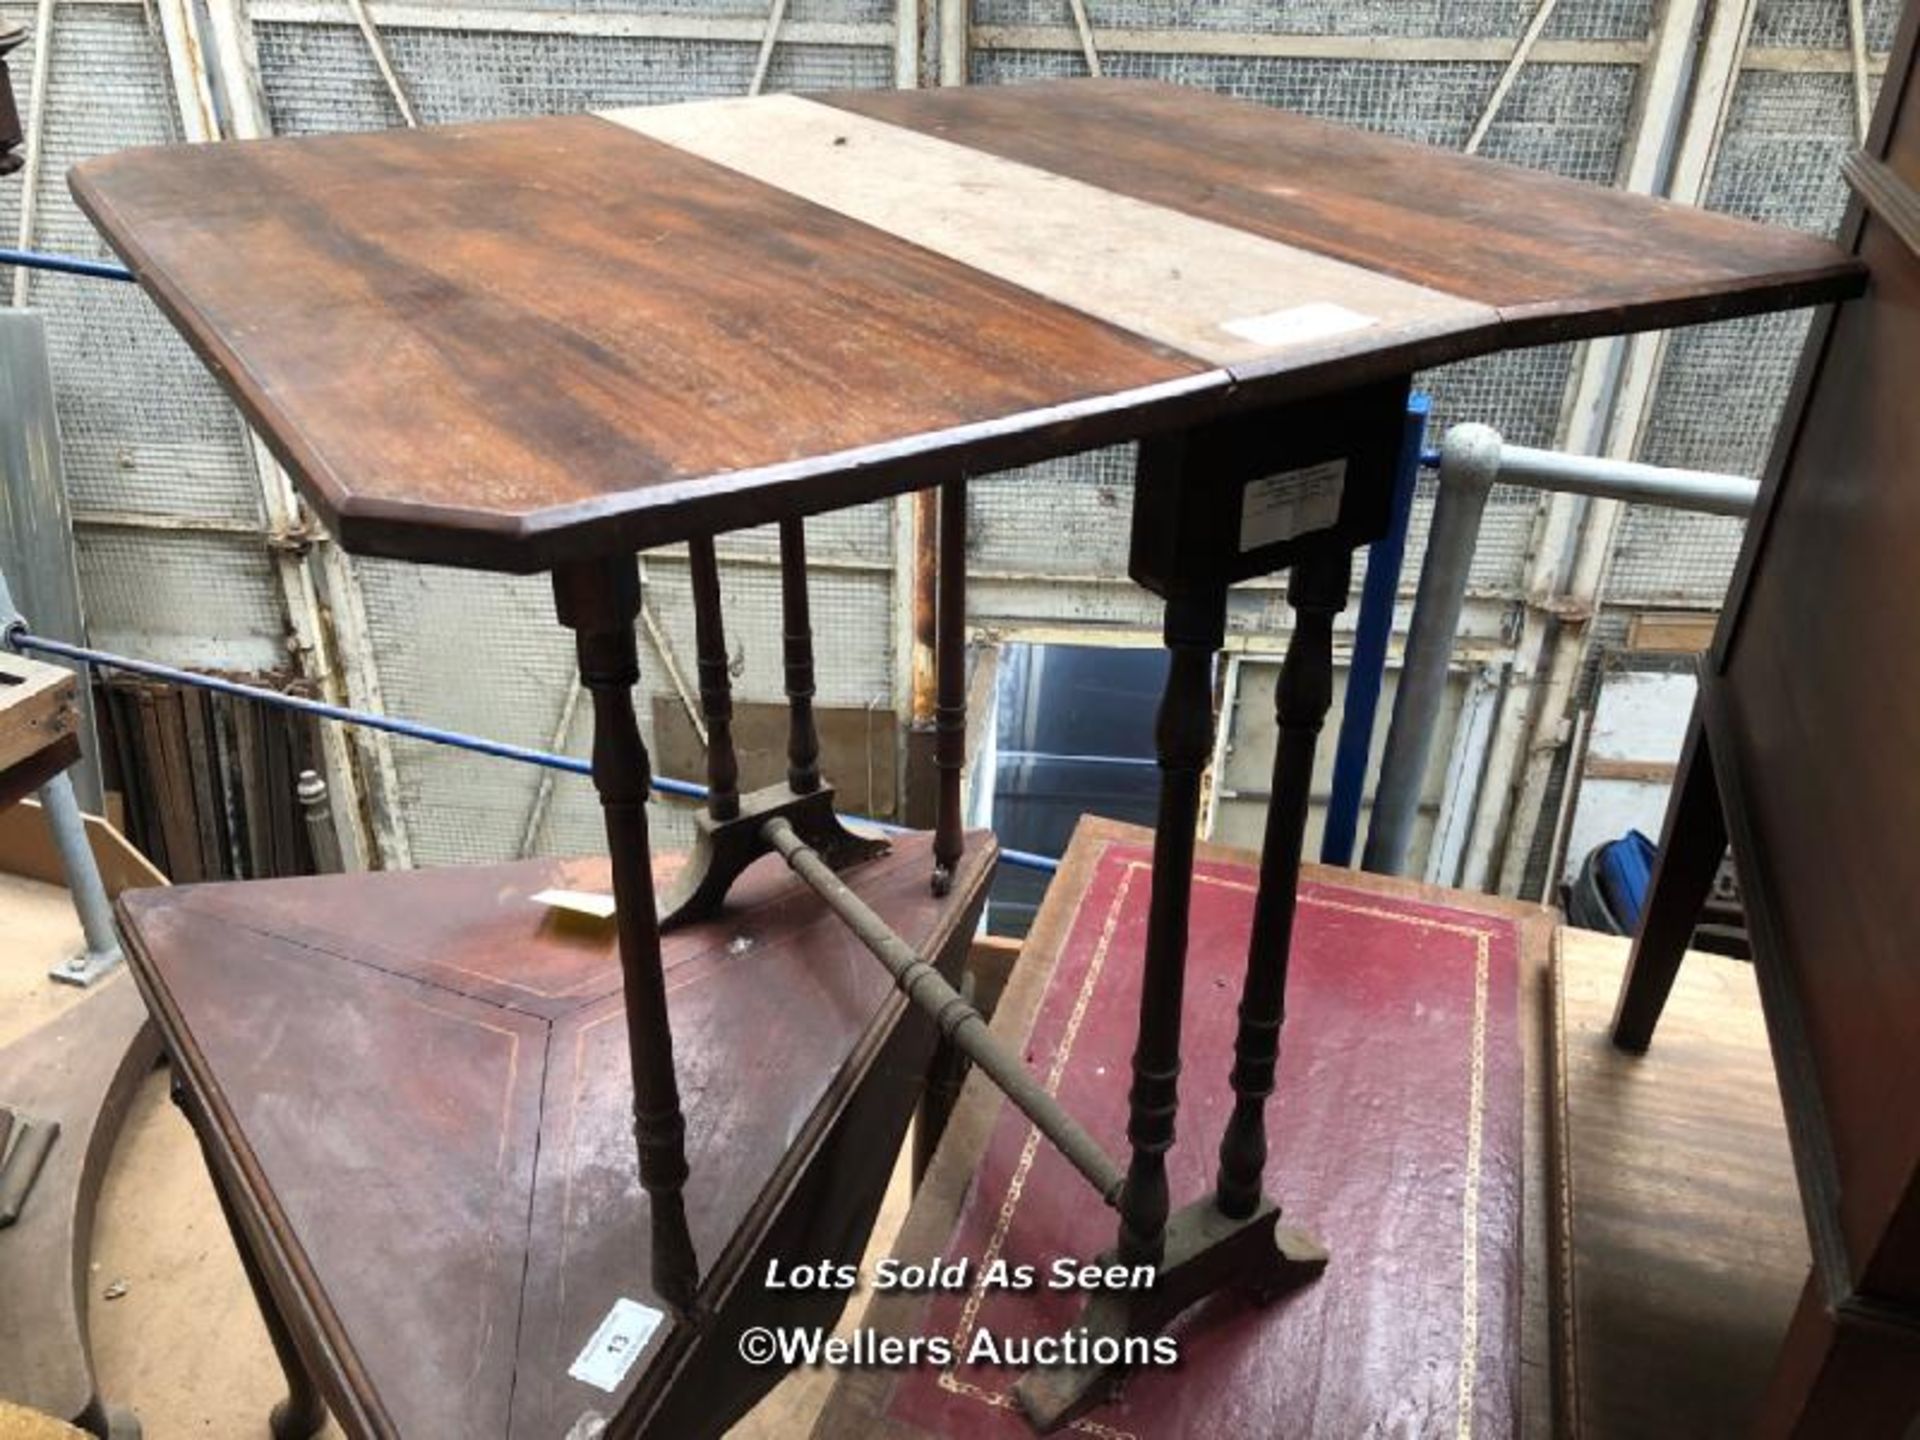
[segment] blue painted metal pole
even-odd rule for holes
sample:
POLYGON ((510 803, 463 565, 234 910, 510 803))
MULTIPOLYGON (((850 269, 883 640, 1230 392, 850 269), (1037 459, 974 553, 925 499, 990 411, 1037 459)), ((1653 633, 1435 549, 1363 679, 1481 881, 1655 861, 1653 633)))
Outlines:
MULTIPOLYGON (((324 720, 379 730, 407 738, 589 777, 592 769, 589 761, 388 716, 364 712, 148 661, 138 660, 34 635, 18 624, 0 631, 0 640, 16 651, 51 655, 79 665, 121 670, 170 683, 220 693, 324 720)), ((999 854, 1004 864, 1050 873, 1058 871, 1059 859, 1020 850, 1003 849, 999 854)), ((655 774, 652 787, 659 792, 685 798, 701 799, 708 794, 705 786, 655 774)), ((905 833, 906 828, 854 815, 847 817, 889 833, 905 833)))
POLYGON ((1331 798, 1323 834, 1321 862, 1345 867, 1352 863, 1368 760, 1383 680, 1386 656, 1416 483, 1424 455, 1424 439, 1431 408, 1430 397, 1418 392, 1409 397, 1388 532, 1370 548, 1336 751, 1331 798))
POLYGON ((131 282, 136 279, 131 271, 115 263, 27 250, 0 247, 0 264, 94 278, 131 282))

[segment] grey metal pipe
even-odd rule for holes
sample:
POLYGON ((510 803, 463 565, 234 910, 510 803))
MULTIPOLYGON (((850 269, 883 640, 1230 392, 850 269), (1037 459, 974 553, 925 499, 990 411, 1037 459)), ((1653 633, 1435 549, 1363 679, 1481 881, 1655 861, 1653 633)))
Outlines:
POLYGON ((1758 500, 1759 482, 1745 477, 1663 467, 1607 458, 1501 445, 1495 482, 1577 494, 1598 498, 1657 505, 1705 513, 1742 517, 1749 515, 1758 500))
MULTIPOLYGON (((123 960, 107 897, 87 836, 70 776, 63 772, 41 786, 37 792, 54 837, 56 847, 83 930, 84 949, 48 973, 53 980, 82 986, 91 985, 123 960)), ((0 633, 25 622, 16 609, 4 576, 0 574, 0 633)))
POLYGON ((1760 488, 1753 479, 1506 445, 1495 430, 1482 424, 1453 426, 1442 445, 1438 494, 1368 830, 1362 868, 1379 873, 1404 874, 1411 847, 1423 780, 1445 697, 1447 675, 1483 514, 1493 484, 1500 483, 1732 516, 1750 515, 1760 488))
POLYGON ((1459 622, 1483 513, 1501 463, 1502 439, 1490 426, 1470 424, 1452 427, 1443 442, 1437 496, 1364 849, 1361 868, 1375 873, 1402 874, 1408 859, 1434 727, 1443 707, 1452 644, 1459 622))
POLYGON ((38 791, 83 929, 84 949, 50 972, 51 978, 72 984, 89 985, 119 964, 123 958, 105 890, 69 777, 64 773, 54 777, 38 791))
POLYGON ((773 818, 762 829, 763 836, 893 976, 897 986, 917 1008, 930 1015, 952 1044, 985 1072, 1008 1099, 1032 1121, 1110 1206, 1115 1204, 1125 1179, 1121 1168, 1038 1081, 1019 1058, 996 1042, 981 1014, 847 886, 819 854, 805 844, 785 819, 773 818))

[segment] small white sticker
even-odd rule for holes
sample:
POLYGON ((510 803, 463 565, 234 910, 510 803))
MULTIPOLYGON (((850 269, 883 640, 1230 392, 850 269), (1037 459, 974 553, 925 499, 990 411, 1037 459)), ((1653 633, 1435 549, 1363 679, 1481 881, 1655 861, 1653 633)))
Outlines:
POLYGON ((1241 553, 1333 526, 1339 518, 1347 460, 1337 459, 1255 480, 1243 492, 1240 538, 1241 553))
POLYGON ((662 1312, 622 1297, 617 1301, 569 1369, 569 1377, 609 1393, 616 1390, 665 1317, 662 1312))
POLYGON ((616 904, 613 895, 564 889, 552 888, 534 894, 531 898, 534 903, 602 920, 612 918, 616 912, 616 904))
POLYGON ((1278 347, 1331 337, 1370 327, 1378 323, 1376 318, 1332 302, 1318 302, 1223 322, 1219 328, 1237 337, 1262 346, 1278 347))

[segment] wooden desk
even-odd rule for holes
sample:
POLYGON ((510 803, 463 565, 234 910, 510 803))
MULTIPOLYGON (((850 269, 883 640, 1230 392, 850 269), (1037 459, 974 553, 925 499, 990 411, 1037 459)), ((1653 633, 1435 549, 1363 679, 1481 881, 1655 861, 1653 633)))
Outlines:
POLYGON ((1911 397, 1920 351, 1920 11, 1908 6, 1867 143, 1844 167, 1856 195, 1842 234, 1872 272, 1869 293, 1822 316, 1812 331, 1701 687, 1614 1033, 1623 1049, 1646 1050, 1713 874, 1732 839, 1815 1262, 1777 1366, 1761 1429, 1768 1434, 1901 1436, 1920 1414, 1920 960, 1920 863, 1913 844, 1920 794, 1913 739, 1920 731, 1913 582, 1920 556, 1920 512, 1913 483, 1920 419, 1911 397))
MULTIPOLYGON (((1550 1369, 1549 1195, 1547 974, 1555 917, 1544 907, 1321 866, 1306 866, 1294 959, 1290 1034, 1271 1126, 1277 1174, 1292 1222, 1324 1230, 1336 1257, 1321 1282, 1260 1307, 1228 1296, 1196 1310, 1180 1327, 1180 1368, 1134 1375, 1119 1402, 1084 1417, 1076 1434, 1137 1440, 1216 1436, 1304 1440, 1378 1432, 1534 1439, 1555 1434, 1550 1369)), ((874 1289, 860 1325, 886 1337, 949 1342, 951 1363, 842 1371, 812 1432, 818 1440, 1019 1440, 1027 1429, 1008 1406, 1009 1370, 973 1348, 981 1331, 1004 1347, 1062 1333, 1078 1297, 985 1282, 990 1262, 1045 1267, 1086 1247, 1102 1227, 1021 1117, 979 1076, 972 1078, 890 1254, 903 1263, 969 1261, 965 1288, 922 1294, 874 1289)), ((1125 1068, 1140 977, 1127 963, 1127 938, 1144 926, 1151 831, 1089 816, 1078 827, 993 1018, 996 1031, 1022 1049, 1090 1122, 1117 1139, 1126 1110, 1103 1077, 1125 1068)), ((1255 906, 1256 856, 1206 844, 1197 858, 1189 1045, 1217 1074, 1234 1034, 1233 989, 1255 906)), ((1182 1117, 1208 1143, 1226 1122, 1232 1098, 1203 1083, 1182 1117)), ((1170 1160, 1181 1193, 1204 1193, 1212 1174, 1205 1144, 1177 1149, 1170 1160)))
MULTIPOLYGON (((1163 777, 1124 1180, 1096 1186, 1121 1211, 1121 1254, 1161 1266, 1151 1327, 1225 1278, 1268 1288, 1282 1277, 1262 1167, 1311 756, 1330 697, 1332 620, 1346 602, 1351 553, 1382 533, 1409 376, 1418 368, 1493 350, 1803 305, 1855 292, 1858 265, 1825 242, 1162 85, 1077 81, 997 89, 767 98, 396 133, 134 151, 77 167, 75 196, 230 391, 349 550, 483 568, 551 571, 596 706, 595 777, 605 807, 620 911, 642 1180, 652 1201, 655 1289, 678 1310, 694 1298, 680 1197, 686 1174, 643 814, 647 758, 633 718, 635 548, 687 540, 693 560, 716 827, 737 823, 712 533, 776 520, 802 570, 804 516, 933 484, 941 485, 941 814, 933 852, 942 874, 958 864, 966 474, 1140 438, 1132 575, 1165 599, 1172 663, 1158 730, 1163 777), (1282 731, 1216 1197, 1170 1217, 1165 1158, 1173 1139, 1193 835, 1229 584, 1288 567, 1298 622, 1276 699, 1282 731)), ((1050 1424, 1091 1400, 1094 1375, 1027 1406, 1050 1424)), ((797 729, 812 687, 810 650, 793 696, 797 729)), ((819 777, 796 759, 791 795, 819 777)))

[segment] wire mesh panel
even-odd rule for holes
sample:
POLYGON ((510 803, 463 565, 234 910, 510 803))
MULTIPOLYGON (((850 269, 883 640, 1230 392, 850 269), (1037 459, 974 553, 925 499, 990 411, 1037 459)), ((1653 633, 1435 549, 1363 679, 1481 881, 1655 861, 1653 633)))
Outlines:
MULTIPOLYGON (((1843 50, 1849 45, 1847 4, 1829 0, 1764 0, 1757 6, 1749 44, 1757 48, 1843 50)), ((1890 48, 1900 9, 1900 0, 1867 0, 1864 10, 1866 40, 1869 51, 1884 52, 1890 48)))
MULTIPOLYGON (((1762 470, 1810 321, 1805 311, 1737 320, 1675 333, 1668 346, 1639 456, 1649 462, 1756 476, 1762 470)), ((1837 229, 1847 198, 1838 163, 1855 142, 1856 122, 1851 75, 1748 69, 1739 78, 1719 156, 1705 200, 1709 208, 1829 235, 1837 229)), ((1734 518, 1679 517, 1652 507, 1634 506, 1624 518, 1607 584, 1610 603, 1719 605, 1737 558, 1744 523, 1734 518)), ((1763 8, 1772 35, 1814 33, 1788 27, 1801 5, 1763 8)))
MULTIPOLYGON (((1099 28, 1167 29, 1255 34, 1391 36, 1465 38, 1517 38, 1537 6, 1537 0, 1380 0, 1356 5, 1345 0, 1295 0, 1283 5, 1266 0, 1101 0, 1089 8, 1099 28)), ((1547 33, 1557 38, 1642 38, 1648 30, 1649 0, 1577 0, 1560 6, 1547 33)), ((975 0, 973 15, 979 25, 1062 25, 1067 8, 1058 0, 975 0)))
POLYGON ((76 558, 90 641, 103 649, 198 669, 261 674, 286 671, 289 659, 285 624, 266 545, 257 537, 89 525, 77 535, 76 558))
MULTIPOLYGON (((753 72, 758 48, 754 43, 711 40, 390 27, 382 32, 394 65, 423 122, 434 123, 587 110, 745 94, 753 72)), ((389 128, 402 122, 361 34, 354 26, 275 22, 255 26, 271 121, 277 134, 294 134, 389 128)), ((775 48, 765 87, 772 91, 869 88, 893 83, 892 53, 880 47, 784 44, 775 48)))
MULTIPOLYGON (((94 640, 169 662, 268 671, 286 665, 283 621, 264 544, 246 532, 259 523, 259 492, 243 428, 211 377, 141 292, 129 285, 53 274, 4 271, 9 288, 23 276, 27 303, 44 314, 86 610, 94 640), (215 528, 178 534, 180 524, 215 528)), ((88 257, 110 258, 103 242, 67 194, 67 168, 90 155, 180 138, 162 38, 144 6, 68 3, 53 10, 48 80, 36 132, 42 155, 29 246, 88 257)), ((11 245, 19 236, 24 174, 0 182, 0 231, 11 245)), ((22 116, 32 116, 33 39, 9 56, 22 116)), ((35 7, 11 5, 0 12, 34 33, 35 7)))
MULTIPOLYGON (((573 679, 571 642, 556 623, 548 583, 370 563, 362 567, 365 607, 388 707, 435 723, 543 748, 553 743, 573 679)), ((747 91, 759 48, 754 40, 659 37, 528 26, 521 6, 501 29, 381 27, 392 62, 423 122, 442 123, 740 95, 747 91)), ((589 782, 566 774, 552 778, 542 821, 527 835, 541 777, 517 767, 462 764, 428 746, 397 741, 394 756, 410 843, 417 863, 477 861, 510 857, 527 841, 536 854, 599 849, 605 844, 601 818, 589 782)), ((818 704, 894 709, 893 506, 884 502, 817 518, 807 528, 814 626, 822 646, 818 704)), ((341 23, 261 20, 254 26, 270 120, 279 134, 392 128, 402 120, 362 34, 341 13, 341 23)), ((720 539, 721 567, 735 696, 742 702, 779 700, 782 687, 776 529, 762 527, 720 539)), ((667 659, 693 684, 695 656, 690 585, 681 552, 647 558, 639 713, 650 745, 655 701, 679 705, 667 659)), ((861 88, 893 83, 889 45, 780 44, 773 51, 768 90, 861 88)), ((893 20, 892 0, 795 0, 788 20, 875 24, 893 20)), ((762 4, 647 1, 647 13, 765 21, 762 4)), ((691 835, 683 806, 654 803, 656 845, 683 849, 691 835)), ((559 743, 583 757, 592 737, 583 705, 559 743)), ((568 12, 633 14, 634 5, 577 3, 568 12)))

